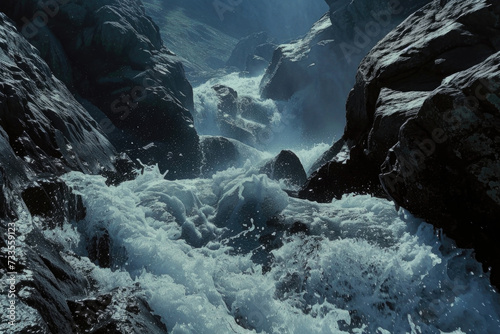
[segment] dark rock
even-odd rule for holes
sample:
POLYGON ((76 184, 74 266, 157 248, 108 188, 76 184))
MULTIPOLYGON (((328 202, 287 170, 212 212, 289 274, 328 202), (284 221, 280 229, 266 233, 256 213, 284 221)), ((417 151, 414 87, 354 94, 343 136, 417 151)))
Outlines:
POLYGON ((48 224, 48 228, 62 227, 65 222, 77 222, 85 218, 86 212, 81 196, 73 194, 70 188, 62 180, 55 178, 50 179, 45 179, 37 181, 30 185, 22 191, 22 198, 32 216, 38 216, 43 218, 44 223, 48 224))
POLYGON ((125 181, 133 180, 137 176, 137 172, 136 172, 139 168, 138 164, 133 162, 126 154, 123 153, 115 157, 113 161, 114 171, 109 171, 107 170, 102 173, 107 179, 106 182, 107 186, 112 185, 116 186, 125 181))
POLYGON ((13 220, 17 218, 15 211, 11 206, 14 202, 12 194, 12 187, 3 167, 0 164, 0 219, 9 220, 13 220))
MULTIPOLYGON (((460 4, 464 11, 460 14, 452 9, 446 4, 442 5, 438 2, 433 2, 420 11, 410 17, 401 25, 382 40, 361 63, 356 79, 356 84, 347 101, 347 122, 345 134, 347 139, 357 143, 364 141, 373 122, 382 88, 386 88, 401 92, 421 92, 421 98, 441 85, 443 79, 459 70, 464 70, 482 61, 495 52, 496 39, 498 34, 492 24, 487 27, 491 19, 487 17, 492 15, 490 11, 482 9, 465 9, 465 3, 460 4), (446 62, 444 58, 454 54, 459 57, 455 62, 461 62, 461 66, 450 67, 448 72, 438 65, 446 62), (443 28, 445 24, 460 21, 472 23, 448 30, 443 28), (431 18, 443 9, 447 9, 447 13, 439 16, 439 21, 431 18), (475 53, 475 57, 466 56, 462 62, 460 54, 475 53), (485 16, 476 21, 470 18, 479 15, 485 16), (388 62, 380 60, 390 58, 388 62), (452 50, 461 51, 455 54, 452 50), (490 52, 485 52, 488 47, 490 52)), ((420 107, 421 100, 414 103, 413 109, 420 107)), ((484 4, 479 7, 484 8, 484 4)))
POLYGON ((237 104, 238 96, 237 92, 233 89, 227 86, 221 85, 216 85, 212 87, 216 93, 219 100, 218 107, 218 114, 221 114, 221 117, 227 117, 226 115, 234 117, 238 111, 238 106, 237 104))
MULTIPOLYGON (((105 120, 124 132, 123 136, 113 140, 113 144, 121 151, 135 152, 136 148, 154 142, 173 153, 175 160, 163 159, 161 155, 149 155, 148 159, 160 164, 160 168, 172 170, 168 177, 179 178, 196 176, 201 157, 198 138, 190 111, 193 107, 192 88, 185 76, 183 68, 177 57, 163 46, 158 28, 144 12, 144 8, 136 0, 72 2, 60 5, 61 15, 55 15, 44 29, 37 29, 34 25, 35 32, 26 36, 41 52, 42 57, 48 62, 56 75, 83 97, 87 99, 106 115, 105 120), (83 20, 77 17, 70 19, 72 12, 81 10, 87 14, 83 20), (71 71, 67 70, 71 63, 71 71)), ((27 32, 22 17, 33 17, 39 8, 36 0, 29 0, 15 5, 1 3, 0 9, 4 11, 21 26, 21 30, 27 32)))
POLYGON ((167 333, 167 327, 161 322, 160 317, 152 315, 152 311, 137 287, 135 288, 122 287, 113 290, 108 293, 89 298, 73 300, 68 300, 68 304, 75 320, 75 324, 74 329, 75 333, 135 333, 139 332, 148 333, 167 333))
POLYGON ((236 165, 240 158, 240 153, 232 142, 223 137, 202 137, 201 141, 201 145, 203 156, 202 175, 209 177, 219 171, 225 170, 236 165))
MULTIPOLYGON (((66 300, 85 297, 90 288, 87 277, 72 266, 69 253, 62 245, 49 241, 39 228, 49 228, 64 221, 83 219, 85 213, 80 196, 73 195, 70 190, 57 176, 70 171, 98 174, 104 170, 114 171, 112 162, 116 152, 114 148, 100 131, 97 124, 60 81, 55 78, 47 65, 38 55, 38 51, 17 33, 15 26, 4 14, 0 12, 0 52, 2 56, 2 70, 0 76, 0 248, 4 249, 7 245, 8 228, 16 227, 16 251, 19 256, 13 268, 6 256, 0 254, 0 280, 8 281, 7 272, 16 272, 16 308, 22 312, 22 319, 9 329, 17 333, 73 333, 75 321, 66 300), (31 215, 39 217, 39 221, 31 222, 31 215), (31 214, 25 212, 26 207, 31 214)), ((3 1, 0 7, 22 8, 27 2, 3 1)), ((150 311, 141 309, 141 316, 152 316, 150 311)), ((7 323, 3 322, 1 327, 5 330, 7 323)))
MULTIPOLYGON (((500 25, 496 19, 500 14, 500 8, 494 0, 475 0, 470 2, 450 1, 435 1, 415 13, 378 43, 359 66, 355 85, 347 100, 347 122, 344 139, 349 150, 349 158, 343 166, 330 162, 313 175, 300 195, 310 198, 328 201, 332 197, 339 197, 345 192, 367 192, 377 195, 378 186, 373 187, 377 175, 386 193, 400 206, 440 228, 457 242, 459 247, 475 249, 477 259, 483 263, 485 270, 492 266, 491 279, 493 284, 500 287, 500 248, 493 237, 499 233, 498 222, 500 208, 498 175, 500 175, 499 160, 500 102, 500 25), (307 192, 314 193, 308 197, 307 192)), ((342 151, 333 160, 341 158, 342 151)))
MULTIPOLYGON (((23 251, 23 257, 16 264, 15 270, 18 274, 16 280, 16 290, 25 292, 18 295, 17 306, 29 309, 30 313, 15 330, 21 333, 28 333, 31 329, 42 333, 72 333, 72 316, 65 299, 85 295, 85 290, 89 288, 87 281, 83 276, 75 271, 60 255, 63 250, 61 246, 47 241, 40 231, 35 229, 26 235, 23 242, 18 242, 18 251, 23 251)), ((5 227, 1 226, 0 244, 5 242, 3 237, 7 235, 5 227)), ((2 257, 1 266, 4 273, 13 269, 7 270, 7 262, 2 257)), ((8 279, 6 275, 1 280, 8 279)))
POLYGON ((99 266, 103 268, 110 268, 111 264, 111 242, 108 230, 102 231, 95 231, 94 235, 91 239, 87 247, 88 255, 89 259, 99 266))
POLYGON ((302 68, 294 68, 292 60, 285 56, 287 50, 283 47, 280 47, 274 51, 271 65, 267 70, 261 84, 262 94, 263 98, 268 98, 276 100, 288 100, 297 92, 306 87, 312 80, 312 78, 310 74, 302 68))
POLYGON ((292 185, 299 186, 305 183, 307 176, 303 167, 298 157, 291 151, 287 150, 283 150, 273 159, 264 165, 260 172, 268 175, 271 179, 278 180, 282 179, 286 182, 292 185))
POLYGON ((477 259, 483 263, 485 269, 492 267, 491 281, 496 285, 500 286, 500 248, 494 237, 500 233, 498 222, 500 215, 500 80, 500 51, 480 64, 450 77, 426 99, 416 116, 409 119, 400 129, 398 144, 393 147, 382 169, 381 181, 385 189, 394 201, 416 215, 422 217, 439 228, 456 241, 459 247, 475 249, 477 259), (485 92, 484 99, 477 95, 478 89, 485 92))
POLYGON ((334 199, 341 199, 343 195, 348 193, 363 194, 372 194, 384 196, 384 193, 378 179, 378 174, 373 172, 374 168, 372 164, 363 154, 352 149, 350 158, 344 161, 331 161, 327 163, 311 175, 298 194, 299 198, 320 202, 330 202, 334 199))
POLYGON ((339 136, 343 131, 345 100, 355 82, 354 77, 359 63, 369 50, 393 28, 414 11, 431 0, 411 0, 399 1, 371 0, 369 1, 330 1, 331 12, 323 16, 304 37, 296 41, 279 46, 261 82, 262 97, 278 100, 290 100, 293 96, 304 111, 300 116, 304 125, 304 136, 314 140, 331 140, 332 134, 339 136))
POLYGON ((4 162, 10 178, 14 181, 15 176, 27 168, 26 174, 39 173, 52 173, 59 174, 71 170, 78 170, 89 173, 98 173, 102 168, 113 169, 111 159, 115 154, 115 149, 97 129, 97 125, 62 83, 53 77, 48 66, 36 53, 34 48, 16 33, 16 29, 2 13, 0 17, 0 48, 6 56, 5 65, 0 73, 0 125, 5 143, 18 158, 4 157, 23 167, 15 167, 4 162))
POLYGON ((237 92, 232 88, 222 85, 216 85, 213 88, 218 98, 217 124, 222 135, 226 137, 235 139, 253 147, 259 146, 259 134, 270 122, 270 117, 265 109, 261 107, 250 97, 245 96, 239 97, 237 92))
POLYGON ((309 227, 305 224, 299 221, 294 223, 293 224, 289 230, 291 234, 297 234, 302 233, 308 235, 309 233, 309 227))

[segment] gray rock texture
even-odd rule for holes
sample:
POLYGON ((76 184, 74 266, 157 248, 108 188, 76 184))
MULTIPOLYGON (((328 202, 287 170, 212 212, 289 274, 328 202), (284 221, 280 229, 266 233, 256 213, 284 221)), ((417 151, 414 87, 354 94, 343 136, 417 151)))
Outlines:
POLYGON ((402 0, 398 1, 377 0, 373 1, 328 1, 331 10, 319 20, 303 38, 278 47, 261 83, 262 97, 278 100, 288 100, 293 97, 303 109, 302 120, 305 136, 315 140, 330 140, 334 137, 340 137, 345 123, 345 100, 355 81, 355 76, 358 64, 374 45, 396 26, 417 9, 429 2, 429 0, 402 0))
POLYGON ((314 174, 303 189, 301 195, 315 200, 328 201, 347 192, 366 192, 383 196, 380 188, 399 205, 431 223, 456 240, 459 247, 474 248, 485 269, 492 267, 491 280, 496 285, 500 285, 500 251, 495 238, 499 234, 498 219, 500 215, 499 185, 500 91, 500 22, 500 4, 496 1, 487 0, 461 1, 450 0, 433 2, 416 12, 379 42, 360 64, 356 78, 356 83, 347 100, 347 123, 343 138, 349 153, 341 152, 314 174), (349 165, 349 176, 337 170, 343 170, 349 165))
MULTIPOLYGON (((5 293, 1 295, 2 305, 11 305, 15 302, 16 318, 12 325, 8 323, 7 312, 0 324, 0 333, 83 333, 85 328, 77 326, 77 319, 70 306, 72 300, 91 298, 95 294, 103 294, 89 284, 88 272, 84 272, 70 262, 75 256, 62 245, 49 240, 45 233, 70 222, 83 219, 85 212, 80 196, 73 194, 71 189, 57 176, 70 171, 78 171, 90 174, 115 171, 116 151, 86 110, 76 100, 64 84, 54 76, 46 62, 40 57, 39 52, 19 34, 13 22, 0 12, 0 246, 2 253, 0 260, 0 279, 9 285, 9 296, 5 293)), ((128 291, 122 292, 124 305, 131 306, 114 322, 131 325, 117 327, 114 333, 139 331, 147 327, 151 333, 166 333, 165 327, 154 317, 144 301, 137 301, 136 295, 128 291)), ((91 312, 92 304, 82 304, 80 312, 91 312)))
POLYGON ((138 158, 147 162, 159 163, 161 168, 170 170, 169 178, 195 177, 201 157, 199 142, 190 111, 193 107, 192 88, 185 76, 183 67, 177 57, 163 46, 158 28, 146 14, 141 2, 136 0, 119 1, 115 0, 84 1, 76 0, 59 1, 48 7, 35 0, 21 1, 9 1, 0 3, 0 9, 16 22, 22 34, 39 50, 42 57, 49 65, 55 75, 65 83, 73 92, 87 100, 102 112, 97 120, 106 131, 110 140, 119 151, 127 151, 133 159, 138 158), (143 150, 139 148, 152 144, 160 149, 143 150), (39 20, 41 12, 47 18, 46 22, 39 20), (163 150, 171 155, 162 154, 163 150))

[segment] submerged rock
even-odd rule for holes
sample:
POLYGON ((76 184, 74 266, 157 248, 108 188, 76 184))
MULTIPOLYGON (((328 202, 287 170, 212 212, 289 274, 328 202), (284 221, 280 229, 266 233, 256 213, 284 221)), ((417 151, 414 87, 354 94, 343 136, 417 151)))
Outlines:
POLYGON ((73 300, 68 300, 68 305, 72 313, 75 320, 75 324, 74 328, 76 333, 131 333, 140 331, 146 333, 167 333, 167 328, 161 321, 159 316, 154 316, 151 309, 140 292, 140 288, 127 288, 116 288, 108 293, 88 298, 73 300))

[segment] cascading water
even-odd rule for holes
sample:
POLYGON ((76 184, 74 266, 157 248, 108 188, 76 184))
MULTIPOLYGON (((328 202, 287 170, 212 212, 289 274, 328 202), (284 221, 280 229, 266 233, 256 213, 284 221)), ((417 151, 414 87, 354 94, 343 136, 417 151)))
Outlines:
POLYGON ((499 297, 469 251, 456 248, 453 242, 435 232, 432 226, 416 219, 402 209, 398 213, 390 202, 366 196, 347 196, 330 204, 319 204, 288 197, 278 182, 258 174, 258 169, 248 163, 241 168, 234 168, 218 173, 209 179, 166 181, 156 167, 146 167, 136 180, 126 182, 116 187, 106 187, 103 177, 72 173, 63 177, 84 199, 87 210, 87 218, 72 227, 47 236, 68 244, 78 255, 85 255, 85 245, 96 231, 106 229, 111 237, 112 269, 99 268, 85 258, 67 257, 74 266, 86 268, 99 287, 103 290, 140 283, 155 313, 161 316, 171 333, 496 333, 500 328, 499 297), (263 253, 267 259, 267 264, 257 260, 263 253))

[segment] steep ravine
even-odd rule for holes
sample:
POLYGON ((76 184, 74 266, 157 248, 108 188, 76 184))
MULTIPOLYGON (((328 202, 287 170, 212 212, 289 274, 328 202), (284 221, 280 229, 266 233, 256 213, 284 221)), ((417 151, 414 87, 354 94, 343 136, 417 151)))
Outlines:
MULTIPOLYGON (((500 106, 500 7, 495 0, 390 2, 378 1, 326 1, 331 9, 303 38, 280 46, 271 58, 274 42, 265 35, 243 36, 269 24, 264 14, 277 16, 272 24, 277 40, 292 33, 283 24, 301 17, 271 2, 239 3, 241 12, 228 13, 226 27, 215 17, 202 16, 214 3, 203 0, 204 7, 148 0, 149 8, 182 6, 187 28, 200 22, 240 39, 239 72, 213 78, 193 91, 181 65, 194 59, 181 59, 164 46, 160 31, 139 0, 56 0, 48 2, 6 0, 0 4, 0 267, 2 318, 1 333, 163 333, 186 334, 265 333, 391 333, 440 334, 499 333, 500 324, 500 296, 497 292, 500 251, 496 243, 499 202, 500 106), (348 58, 339 56, 336 48, 357 45, 359 29, 373 23, 374 15, 397 6, 389 22, 348 58), (342 138, 317 160, 322 146, 309 145, 319 138, 334 137, 340 129, 329 128, 332 112, 338 125, 346 90, 354 86, 347 101, 346 125, 342 138), (247 72, 240 59, 255 59, 258 66, 271 61, 264 77, 247 72), (355 83, 345 76, 360 62, 355 83), (309 131, 308 145, 303 145, 298 129, 309 131), (240 31, 230 31, 244 19, 249 20, 240 31), (46 23, 29 19, 46 14, 46 23), (304 114, 288 114, 292 106, 304 114), (315 172, 306 181, 310 165, 315 172)), ((308 19, 322 5, 298 1, 308 19)), ((206 69, 207 62, 192 69, 206 69)))

